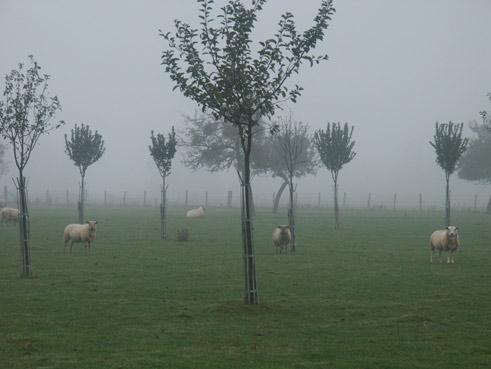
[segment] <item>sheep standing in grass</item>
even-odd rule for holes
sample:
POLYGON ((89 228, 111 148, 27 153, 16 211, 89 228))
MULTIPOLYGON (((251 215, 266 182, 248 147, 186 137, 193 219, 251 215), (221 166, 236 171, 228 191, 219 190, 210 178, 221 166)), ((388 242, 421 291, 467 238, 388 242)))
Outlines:
POLYGON ((2 208, 0 211, 0 224, 17 224, 19 220, 20 211, 18 209, 10 208, 2 208))
POLYGON ((441 256, 442 252, 447 252, 447 263, 454 263, 454 253, 460 245, 458 230, 458 226, 449 226, 442 230, 437 230, 432 233, 430 237, 430 262, 433 262, 433 253, 438 250, 440 262, 442 261, 441 256))
POLYGON ((91 242, 95 240, 96 236, 96 229, 97 221, 88 221, 84 224, 71 224, 67 225, 64 231, 64 252, 66 252, 66 248, 69 241, 70 241, 70 255, 72 252, 72 246, 74 242, 84 242, 86 252, 90 253, 91 242))
POLYGON ((275 247, 275 253, 287 253, 288 251, 291 239, 291 233, 288 225, 279 225, 273 230, 272 237, 273 246, 275 247))
POLYGON ((186 212, 186 217, 191 218, 201 217, 204 216, 205 212, 205 211, 204 207, 200 206, 199 208, 193 209, 190 210, 186 212))

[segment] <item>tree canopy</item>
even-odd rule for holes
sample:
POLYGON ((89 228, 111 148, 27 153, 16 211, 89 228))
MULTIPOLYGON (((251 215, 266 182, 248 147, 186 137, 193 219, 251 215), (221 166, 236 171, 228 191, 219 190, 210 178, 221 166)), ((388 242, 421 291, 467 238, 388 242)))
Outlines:
POLYGON ((88 125, 81 124, 80 126, 76 125, 71 131, 70 140, 65 133, 65 152, 79 169, 82 176, 85 176, 85 173, 88 167, 100 159, 105 152, 104 141, 98 131, 93 132, 88 125))
POLYGON ((151 145, 149 145, 150 153, 162 177, 169 175, 171 170, 172 164, 172 159, 173 159, 177 149, 176 150, 177 142, 174 127, 172 127, 171 131, 168 135, 167 140, 163 134, 159 133, 155 136, 154 131, 151 131, 151 145))

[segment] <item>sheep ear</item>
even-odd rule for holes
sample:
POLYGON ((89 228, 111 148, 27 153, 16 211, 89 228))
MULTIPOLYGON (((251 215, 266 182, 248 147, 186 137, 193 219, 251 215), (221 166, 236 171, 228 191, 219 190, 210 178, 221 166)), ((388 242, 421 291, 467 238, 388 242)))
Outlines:
POLYGON ((445 228, 448 230, 450 230, 450 227, 448 226, 445 228))

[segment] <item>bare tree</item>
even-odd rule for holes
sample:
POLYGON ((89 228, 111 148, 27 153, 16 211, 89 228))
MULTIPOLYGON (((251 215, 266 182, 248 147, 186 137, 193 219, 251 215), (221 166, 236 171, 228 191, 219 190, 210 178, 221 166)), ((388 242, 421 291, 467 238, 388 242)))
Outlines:
POLYGON ((349 127, 346 122, 342 128, 339 122, 331 124, 329 122, 325 131, 321 129, 317 130, 314 135, 314 141, 321 159, 326 168, 330 171, 334 185, 334 201, 335 229, 339 228, 339 214, 338 191, 338 181, 339 173, 343 166, 353 160, 357 153, 353 151, 355 143, 352 138, 354 127, 349 127))
POLYGON ((451 174, 455 171, 459 159, 466 150, 469 139, 462 137, 463 123, 455 124, 450 121, 449 123, 435 124, 435 133, 433 139, 430 144, 434 149, 436 153, 436 162, 445 172, 446 187, 445 214, 445 222, 446 226, 449 226, 451 221, 450 214, 451 209, 450 198, 450 191, 449 182, 451 174))
POLYGON ((96 131, 93 133, 88 125, 81 124, 81 126, 74 125, 76 126, 71 131, 71 136, 69 140, 65 133, 65 151, 66 153, 78 168, 81 176, 80 191, 80 195, 78 205, 79 224, 85 223, 84 215, 85 203, 85 179, 87 168, 100 159, 105 151, 104 142, 101 135, 96 131))
POLYGON ((314 173, 318 164, 316 152, 312 142, 312 137, 309 133, 309 126, 300 122, 293 122, 291 116, 288 119, 280 118, 279 123, 279 131, 273 137, 273 145, 270 145, 275 149, 275 153, 279 159, 281 171, 287 180, 289 191, 289 206, 288 215, 289 225, 292 237, 291 248, 292 253, 296 251, 296 234, 294 194, 296 191, 297 186, 294 182, 294 178, 297 178, 308 173, 314 173))
POLYGON ((20 222, 19 220, 21 251, 21 275, 25 277, 32 277, 32 269, 30 252, 29 229, 29 219, 27 199, 27 188, 24 170, 40 137, 45 134, 61 126, 64 122, 51 123, 56 112, 61 109, 57 96, 49 97, 48 86, 49 75, 40 73, 41 68, 31 55, 29 57, 30 65, 26 70, 23 64, 19 63, 18 68, 11 71, 5 78, 4 100, 0 102, 0 135, 12 145, 14 159, 19 175, 15 182, 19 193, 19 198, 20 222))
POLYGON ((245 303, 252 304, 259 304, 253 240, 253 222, 251 208, 251 155, 254 138, 254 128, 259 125, 261 117, 271 117, 282 102, 288 100, 295 102, 303 89, 297 85, 290 88, 286 84, 290 77, 298 73, 304 61, 312 65, 327 59, 327 55, 313 55, 314 49, 323 38, 334 10, 331 0, 322 0, 312 27, 303 32, 297 32, 292 13, 285 13, 281 18, 278 31, 274 37, 259 43, 258 48, 252 47, 251 35, 257 20, 257 13, 262 10, 266 0, 255 0, 249 9, 241 0, 229 0, 220 10, 214 19, 212 0, 197 0, 200 5, 200 31, 179 20, 175 21, 176 33, 160 33, 169 45, 162 55, 162 63, 170 77, 175 83, 174 88, 180 90, 184 96, 191 98, 204 110, 211 112, 215 118, 228 122, 236 127, 243 156, 243 173, 240 177, 242 192, 242 231, 245 277, 245 303))
POLYGON ((168 136, 167 141, 164 135, 159 133, 155 136, 153 131, 151 131, 151 144, 149 147, 150 153, 157 167, 162 178, 161 201, 160 209, 161 217, 161 239, 166 239, 167 236, 166 231, 165 214, 166 216, 166 197, 168 186, 166 183, 166 177, 171 173, 172 160, 176 152, 177 141, 176 140, 176 135, 173 126, 168 136))

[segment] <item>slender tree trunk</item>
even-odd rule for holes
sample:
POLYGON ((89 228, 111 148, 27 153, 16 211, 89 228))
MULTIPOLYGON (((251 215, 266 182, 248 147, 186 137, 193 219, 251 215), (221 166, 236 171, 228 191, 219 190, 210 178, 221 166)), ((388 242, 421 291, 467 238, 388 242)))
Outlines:
POLYGON ((490 197, 486 208, 486 212, 487 214, 491 214, 491 197, 490 197))
POLYGON ((449 185, 450 173, 446 173, 446 193, 445 212, 445 225, 449 227, 451 219, 450 214, 450 190, 449 185))
POLYGON ((19 178, 17 179, 19 210, 20 211, 19 218, 20 252, 21 250, 21 277, 32 277, 32 271, 30 247, 30 242, 29 238, 30 228, 29 215, 28 211, 27 196, 26 179, 23 175, 22 169, 19 172, 19 178))
POLYGON ((79 224, 83 224, 85 220, 84 210, 85 204, 85 173, 82 173, 81 177, 80 196, 80 200, 78 204, 78 206, 79 224))
POLYGON ((166 184, 166 175, 162 176, 163 184, 162 182, 161 199, 160 211, 161 217, 161 239, 164 240, 167 238, 166 229, 165 214, 166 216, 166 193, 167 189, 166 184))
POLYGON ((335 229, 339 229, 340 224, 339 223, 339 213, 338 194, 338 175, 337 173, 333 175, 334 185, 334 207, 335 225, 335 229))
POLYGON ((292 253, 296 252, 296 229, 294 213, 295 202, 294 201, 294 194, 295 190, 293 184, 293 178, 291 175, 289 178, 289 208, 288 212, 289 226, 291 234, 291 251, 292 253))
POLYGON ((280 187, 278 191, 275 196, 273 204, 273 213, 278 213, 279 203, 284 190, 288 184, 288 181, 283 178, 283 182, 280 187))
POLYGON ((245 294, 244 299, 246 304, 254 305, 259 303, 259 298, 257 284, 253 238, 253 224, 251 204, 252 204, 252 194, 250 181, 251 177, 250 168, 250 158, 252 134, 252 125, 249 123, 247 139, 247 146, 245 147, 244 158, 244 177, 241 181, 241 200, 243 246, 245 274, 245 294))

